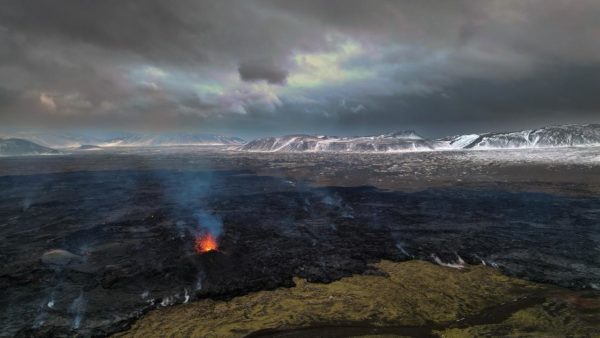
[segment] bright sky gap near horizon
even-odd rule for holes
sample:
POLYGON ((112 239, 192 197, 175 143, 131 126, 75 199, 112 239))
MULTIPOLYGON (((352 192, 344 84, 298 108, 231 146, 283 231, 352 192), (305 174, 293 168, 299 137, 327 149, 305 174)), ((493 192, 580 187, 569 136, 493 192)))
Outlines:
POLYGON ((293 133, 349 135, 378 134, 395 130, 413 129, 428 137, 476 132, 525 129, 554 124, 600 122, 600 20, 600 2, 594 1, 336 1, 185 1, 51 1, 7 0, 0 6, 0 127, 6 128, 92 129, 142 131, 195 131, 233 135, 246 138, 293 133))

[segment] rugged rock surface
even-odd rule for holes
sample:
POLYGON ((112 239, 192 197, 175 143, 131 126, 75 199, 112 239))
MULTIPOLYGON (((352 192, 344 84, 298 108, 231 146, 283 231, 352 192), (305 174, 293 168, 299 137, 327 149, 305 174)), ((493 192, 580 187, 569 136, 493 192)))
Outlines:
POLYGON ((31 155, 56 154, 60 153, 58 151, 53 149, 36 144, 27 140, 14 138, 7 139, 0 139, 0 156, 8 156, 31 155))

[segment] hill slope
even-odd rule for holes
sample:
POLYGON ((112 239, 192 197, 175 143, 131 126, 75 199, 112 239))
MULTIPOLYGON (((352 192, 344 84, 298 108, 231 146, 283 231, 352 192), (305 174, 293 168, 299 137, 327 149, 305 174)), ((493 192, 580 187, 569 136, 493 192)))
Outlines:
POLYGON ((37 144, 27 140, 15 138, 10 138, 8 139, 0 139, 0 156, 9 156, 30 155, 53 154, 58 154, 58 151, 47 147, 41 146, 37 144))

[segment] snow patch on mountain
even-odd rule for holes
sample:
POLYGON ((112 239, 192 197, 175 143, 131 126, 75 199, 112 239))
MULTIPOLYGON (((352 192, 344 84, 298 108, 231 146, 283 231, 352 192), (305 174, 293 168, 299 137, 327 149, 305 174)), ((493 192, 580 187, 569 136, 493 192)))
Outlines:
POLYGON ((586 146, 591 146, 600 145, 600 124, 588 124, 584 125, 572 125, 554 126, 522 131, 501 133, 488 133, 480 135, 469 143, 461 147, 467 149, 505 149, 559 147, 586 146))
POLYGON ((459 135, 445 138, 437 140, 437 145, 436 149, 460 149, 464 148, 474 142, 481 135, 475 134, 467 134, 465 135, 459 135))
POLYGON ((290 135, 279 137, 268 137, 252 141, 242 146, 240 149, 245 151, 266 152, 397 152, 434 150, 434 144, 418 135, 413 131, 392 133, 375 136, 347 137, 302 135, 290 135))

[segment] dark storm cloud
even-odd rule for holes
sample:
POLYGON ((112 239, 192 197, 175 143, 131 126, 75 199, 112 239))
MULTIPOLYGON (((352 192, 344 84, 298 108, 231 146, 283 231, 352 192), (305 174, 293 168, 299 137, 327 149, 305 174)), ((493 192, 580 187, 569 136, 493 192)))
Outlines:
POLYGON ((10 0, 3 3, 0 13, 0 23, 14 38, 30 40, 25 48, 41 44, 50 49, 59 49, 67 45, 78 47, 90 45, 110 51, 115 59, 125 57, 128 53, 156 63, 181 62, 192 65, 203 63, 237 62, 239 58, 262 57, 276 58, 279 54, 287 53, 309 28, 303 29, 300 25, 281 17, 265 17, 260 6, 249 1, 205 1, 183 0, 176 1, 142 0, 121 1, 115 0, 98 1, 84 0, 30 1, 10 0))
POLYGON ((477 79, 466 79, 445 87, 442 91, 424 94, 415 94, 399 96, 386 96, 364 97, 363 102, 370 107, 370 111, 352 114, 344 113, 336 115, 337 123, 348 126, 362 124, 369 124, 365 131, 369 133, 390 129, 390 126, 398 125, 427 131, 433 136, 471 132, 522 129, 540 127, 546 124, 581 123, 598 120, 598 109, 600 105, 600 96, 594 94, 600 86, 600 65, 592 66, 558 67, 549 67, 537 73, 535 77, 528 77, 508 82, 500 82, 477 79), (371 119, 375 115, 379 119, 371 119))
POLYGON ((279 134, 289 131, 355 133, 410 127, 441 134, 459 131, 460 126, 519 128, 524 124, 542 124, 570 122, 600 122, 600 102, 596 99, 600 69, 600 3, 596 1, 409 1, 375 0, 283 1, 279 0, 219 1, 115 1, 57 0, 53 1, 9 0, 2 2, 0 17, 0 124, 9 125, 97 126, 127 128, 196 128, 225 131, 242 135, 279 134))
POLYGON ((268 62, 263 62, 260 61, 256 62, 244 62, 240 65, 238 69, 241 80, 253 82, 254 81, 264 80, 272 84, 284 84, 288 75, 288 71, 286 70, 271 64, 268 62))
POLYGON ((15 101, 15 93, 7 89, 0 86, 0 107, 7 107, 15 101))

